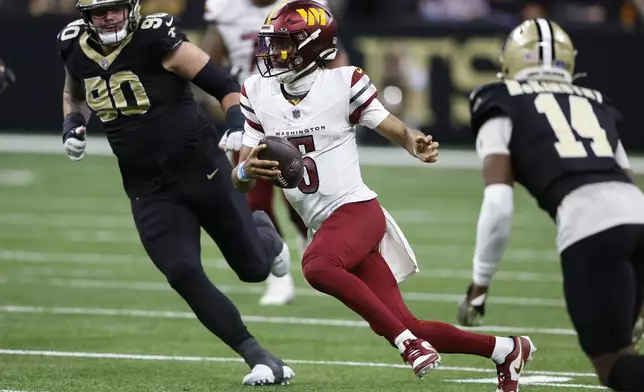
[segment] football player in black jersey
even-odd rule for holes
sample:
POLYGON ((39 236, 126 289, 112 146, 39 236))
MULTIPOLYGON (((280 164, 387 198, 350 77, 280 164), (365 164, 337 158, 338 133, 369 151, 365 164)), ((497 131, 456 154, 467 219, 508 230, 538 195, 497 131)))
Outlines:
POLYGON ((12 70, 5 66, 4 62, 0 58, 0 94, 10 85, 15 83, 15 75, 12 70))
POLYGON ((557 245, 560 255, 567 308, 583 350, 591 360, 602 383, 617 391, 644 391, 644 356, 635 355, 632 344, 633 327, 642 304, 642 288, 644 284, 644 195, 634 183, 634 177, 618 134, 622 119, 618 111, 601 92, 575 85, 573 80, 576 51, 567 33, 555 23, 546 19, 532 19, 524 22, 512 31, 506 41, 500 57, 502 81, 483 86, 471 94, 471 126, 477 137, 476 150, 483 161, 484 195, 478 223, 474 265, 474 280, 459 310, 459 322, 468 325, 479 323, 488 287, 508 240, 513 212, 513 183, 518 182, 535 198, 540 208, 548 213, 557 226, 557 245))
MULTIPOLYGON (((65 69, 63 141, 65 152, 71 160, 78 161, 85 156, 86 124, 92 112, 101 120, 112 149, 117 158, 125 190, 129 198, 136 227, 146 252, 171 285, 189 305, 203 325, 243 357, 252 370, 244 379, 244 384, 283 384, 294 375, 292 370, 258 344, 245 327, 235 306, 210 282, 203 269, 200 257, 200 226, 204 229, 217 244, 226 260, 243 282, 262 282, 271 272, 280 277, 288 272, 290 262, 288 249, 264 212, 252 212, 244 195, 236 191, 230 182, 231 166, 224 152, 217 148, 218 137, 210 120, 193 98, 189 84, 193 83, 219 100, 227 114, 227 127, 242 128, 244 120, 239 108, 239 84, 225 71, 211 61, 207 54, 187 40, 173 16, 160 13, 141 18, 139 0, 80 0, 77 6, 83 17, 64 28, 57 37, 65 69)), ((280 173, 276 170, 267 170, 269 177, 280 173)))

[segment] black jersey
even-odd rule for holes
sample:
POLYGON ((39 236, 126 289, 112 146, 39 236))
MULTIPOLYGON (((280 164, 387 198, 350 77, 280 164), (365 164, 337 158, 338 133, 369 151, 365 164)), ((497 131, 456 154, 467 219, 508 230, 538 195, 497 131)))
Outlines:
POLYGON ((136 31, 119 44, 111 54, 105 56, 101 53, 100 48, 89 36, 82 20, 72 22, 62 30, 58 36, 60 53, 69 74, 83 85, 88 106, 100 119, 111 147, 119 162, 126 189, 140 182, 147 182, 186 166, 203 154, 205 145, 211 146, 214 133, 210 119, 195 101, 192 95, 189 82, 164 69, 162 65, 162 59, 188 39, 176 24, 176 18, 167 14, 155 14, 142 19, 136 31))
POLYGON ((472 129, 477 135, 480 128, 488 119, 501 116, 510 118, 512 122, 512 131, 509 148, 515 179, 529 191, 543 209, 554 218, 558 207, 565 196, 575 189, 586 184, 609 181, 631 182, 615 159, 615 151, 619 142, 618 129, 622 117, 612 103, 598 91, 566 83, 538 81, 507 81, 485 85, 470 95, 472 129))

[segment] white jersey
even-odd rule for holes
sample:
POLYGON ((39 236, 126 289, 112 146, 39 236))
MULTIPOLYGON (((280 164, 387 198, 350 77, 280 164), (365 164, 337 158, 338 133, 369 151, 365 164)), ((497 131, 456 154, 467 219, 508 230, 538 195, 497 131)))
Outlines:
MULTIPOLYGON (((277 2, 265 7, 259 7, 253 4, 251 0, 206 0, 205 6, 204 21, 211 23, 216 23, 228 53, 228 57, 233 73, 237 73, 239 83, 242 84, 250 76, 256 73, 255 52, 258 32, 272 9, 282 2, 277 2)), ((319 0, 316 2, 326 5, 326 0, 319 0)))
MULTIPOLYGON (((556 219, 557 229, 557 247, 560 252, 577 242, 587 237, 616 226, 626 224, 644 224, 644 194, 637 186, 628 183, 614 182, 602 182, 582 186, 574 190, 564 198, 558 208, 556 219)), ((510 155, 509 146, 512 135, 512 122, 510 118, 504 117, 497 117, 487 121, 479 130, 476 143, 478 155, 483 159, 488 155, 495 154, 510 155)), ((622 168, 630 169, 630 162, 620 141, 615 152, 615 159, 622 168)))
POLYGON ((263 78, 258 75, 251 76, 241 89, 241 107, 246 120, 243 144, 249 147, 256 147, 264 136, 279 136, 287 139, 297 146, 304 156, 305 174, 299 188, 284 190, 287 198, 309 228, 316 231, 331 213, 344 204, 374 199, 378 195, 364 184, 360 171, 355 131, 355 125, 359 123, 370 128, 376 128, 390 114, 376 98, 377 90, 367 75, 359 68, 351 66, 328 70, 316 70, 315 80, 307 96, 295 106, 284 98, 280 85, 276 78, 263 78))

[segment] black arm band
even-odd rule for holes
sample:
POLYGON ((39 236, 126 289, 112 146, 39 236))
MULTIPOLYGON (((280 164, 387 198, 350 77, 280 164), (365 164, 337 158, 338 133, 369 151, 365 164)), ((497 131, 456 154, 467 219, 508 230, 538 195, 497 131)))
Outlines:
POLYGON ((208 62, 192 80, 194 84, 210 95, 216 98, 220 103, 225 96, 231 93, 239 93, 240 89, 241 89, 239 84, 229 72, 223 67, 216 64, 210 59, 208 62))
POLYGON ((243 130, 244 126, 245 118, 241 112, 241 108, 239 104, 230 107, 226 112, 225 125, 227 129, 236 129, 243 130))
POLYGON ((85 126, 86 124, 85 118, 82 113, 75 112, 67 114, 64 120, 63 125, 63 131, 62 135, 63 139, 63 144, 70 136, 70 132, 81 126, 85 126))

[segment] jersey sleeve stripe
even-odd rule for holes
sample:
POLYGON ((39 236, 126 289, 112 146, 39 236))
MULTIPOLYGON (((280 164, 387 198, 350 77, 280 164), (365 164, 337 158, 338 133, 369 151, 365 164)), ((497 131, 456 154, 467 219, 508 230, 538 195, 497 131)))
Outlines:
POLYGON ((255 114, 254 110, 245 104, 240 100, 240 107, 244 109, 247 112, 255 114))
POLYGON ((349 119, 351 124, 358 124, 362 113, 371 103, 377 96, 378 95, 377 90, 373 89, 375 90, 370 97, 359 106, 354 109, 355 110, 350 111, 349 119))
POLYGON ((246 110, 246 108, 242 105, 240 105, 241 111, 245 118, 250 121, 254 122, 254 123, 259 125, 261 123, 259 119, 255 113, 251 111, 250 112, 246 110))
POLYGON ((352 103, 355 101, 362 95, 372 86, 373 86, 373 82, 371 81, 370 80, 368 84, 367 84, 360 90, 354 95, 350 98, 350 103, 352 103))
POLYGON ((372 96, 377 95, 378 90, 371 82, 361 93, 360 95, 355 97, 355 99, 351 99, 349 103, 349 111, 352 112, 357 108, 363 106, 366 102, 370 100, 372 96))
POLYGON ((356 68, 353 73, 352 76, 351 83, 351 87, 352 87, 365 76, 365 74, 360 68, 356 68))
POLYGON ((258 123, 254 121, 253 121, 247 117, 246 118, 246 124, 247 124, 254 129, 259 132, 264 133, 263 127, 258 123))

